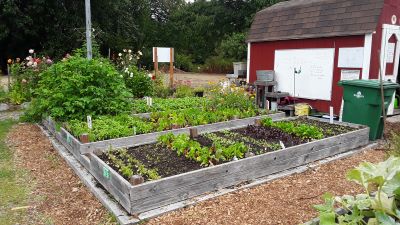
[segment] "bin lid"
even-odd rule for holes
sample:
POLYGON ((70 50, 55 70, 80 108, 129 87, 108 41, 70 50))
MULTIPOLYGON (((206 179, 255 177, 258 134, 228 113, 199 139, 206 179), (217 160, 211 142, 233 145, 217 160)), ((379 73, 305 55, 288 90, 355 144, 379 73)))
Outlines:
MULTIPOLYGON (((341 86, 355 86, 373 88, 380 88, 380 80, 374 79, 370 80, 349 80, 339 81, 338 85, 339 84, 341 86)), ((391 89, 399 88, 400 86, 399 84, 388 81, 383 81, 383 85, 385 89, 387 88, 391 89)))

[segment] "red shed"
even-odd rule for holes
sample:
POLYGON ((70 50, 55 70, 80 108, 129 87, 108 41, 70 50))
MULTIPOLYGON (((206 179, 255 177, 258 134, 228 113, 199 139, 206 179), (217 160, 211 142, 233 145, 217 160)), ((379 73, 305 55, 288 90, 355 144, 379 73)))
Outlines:
POLYGON ((279 3, 258 12, 252 24, 247 38, 248 46, 248 69, 247 80, 251 83, 256 80, 256 70, 274 70, 276 79, 278 83, 277 90, 288 92, 322 112, 329 112, 329 107, 333 106, 336 114, 339 114, 342 101, 342 89, 336 84, 343 79, 379 79, 380 64, 386 80, 398 81, 400 46, 400 0, 292 0, 279 3), (294 70, 301 71, 300 74, 294 75, 294 70))

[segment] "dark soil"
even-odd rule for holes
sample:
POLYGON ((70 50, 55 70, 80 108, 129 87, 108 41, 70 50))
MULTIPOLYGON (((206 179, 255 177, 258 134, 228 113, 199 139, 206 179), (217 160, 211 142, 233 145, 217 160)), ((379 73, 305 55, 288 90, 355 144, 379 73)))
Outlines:
POLYGON ((176 152, 162 147, 155 144, 147 145, 130 148, 128 151, 133 157, 139 160, 144 164, 146 168, 153 169, 157 169, 158 173, 161 177, 166 177, 197 170, 202 168, 198 163, 187 159, 183 156, 177 156, 176 152))
MULTIPOLYGON (((147 169, 156 169, 158 173, 161 177, 167 177, 192 171, 197 170, 202 168, 199 163, 187 159, 183 156, 177 156, 176 152, 155 144, 132 147, 128 149, 128 153, 132 155, 136 159, 142 162, 147 169)), ((289 147, 309 142, 311 140, 305 140, 301 138, 284 132, 278 129, 269 127, 251 125, 244 128, 232 130, 231 131, 239 134, 243 137, 250 137, 256 140, 264 140, 269 143, 274 144, 279 144, 281 140, 285 147, 289 147)), ((355 128, 346 127, 338 125, 334 125, 304 118, 300 118, 293 121, 295 122, 317 126, 322 128, 325 137, 328 137, 356 130, 355 128)), ((250 142, 239 138, 233 140, 242 142, 249 147, 250 151, 257 155, 267 153, 275 150, 262 146, 258 143, 250 142)), ((209 139, 201 135, 195 138, 202 146, 212 146, 213 142, 209 139)), ((119 170, 108 160, 106 154, 99 157, 103 160, 115 170, 119 170)), ((217 135, 232 140, 233 138, 225 135, 223 132, 216 132, 217 135)), ((148 179, 144 177, 146 181, 148 179)))
POLYGON ((285 147, 289 147, 307 142, 308 141, 302 140, 302 139, 287 133, 275 128, 268 128, 263 126, 259 126, 249 125, 248 127, 235 130, 231 130, 234 132, 240 133, 240 134, 251 137, 255 139, 262 139, 267 141, 271 143, 279 143, 280 140, 284 143, 285 147))

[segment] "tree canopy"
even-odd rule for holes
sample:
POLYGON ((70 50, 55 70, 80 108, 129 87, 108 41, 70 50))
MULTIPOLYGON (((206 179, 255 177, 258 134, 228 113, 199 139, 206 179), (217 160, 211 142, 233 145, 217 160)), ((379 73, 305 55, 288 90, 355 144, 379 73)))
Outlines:
MULTIPOLYGON (((117 52, 124 48, 143 51, 148 53, 142 63, 149 64, 152 46, 170 46, 175 48, 177 52, 189 56, 194 63, 203 63, 211 56, 227 54, 218 52, 225 48, 219 46, 226 39, 232 39, 224 42, 226 47, 234 40, 243 41, 245 34, 250 25, 254 15, 257 11, 280 0, 198 0, 192 3, 187 3, 183 0, 120 0, 116 1, 102 0, 91 1, 92 11, 92 22, 96 41, 100 46, 103 54, 107 54, 109 47, 112 51, 117 52), (230 38, 232 34, 237 38, 230 38)), ((7 58, 25 57, 28 49, 35 49, 36 51, 54 58, 59 58, 76 48, 80 47, 84 41, 85 15, 84 0, 0 0, 0 61, 4 67, 7 58)), ((229 55, 241 55, 235 53, 229 55)))

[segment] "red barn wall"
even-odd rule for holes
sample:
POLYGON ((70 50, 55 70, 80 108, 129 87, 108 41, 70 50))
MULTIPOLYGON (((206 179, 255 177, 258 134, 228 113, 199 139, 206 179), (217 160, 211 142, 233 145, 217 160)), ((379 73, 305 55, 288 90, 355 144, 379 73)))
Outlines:
MULTIPOLYGON (((376 33, 373 34, 372 49, 371 61, 370 70, 370 79, 378 79, 379 77, 379 57, 380 57, 378 53, 381 49, 382 42, 382 38, 383 24, 392 24, 391 20, 393 15, 397 15, 397 21, 395 25, 400 25, 400 0, 385 0, 384 6, 380 18, 379 23, 376 30, 376 33)), ((390 64, 388 69, 393 69, 395 68, 390 68, 390 64)))
MULTIPOLYGON (((338 56, 339 48, 350 47, 363 47, 365 38, 363 34, 362 36, 336 37, 330 38, 307 39, 265 42, 251 43, 250 58, 250 83, 253 83, 256 79, 256 70, 274 70, 274 64, 275 50, 294 49, 324 48, 335 48, 334 70, 333 73, 332 92, 331 101, 300 99, 304 102, 306 102, 318 110, 324 112, 329 112, 329 106, 334 106, 335 114, 339 114, 342 98, 342 89, 337 84, 340 80, 341 70, 347 68, 338 68, 338 56)), ((310 89, 314 86, 319 84, 310 84, 310 89)), ((361 67, 360 69, 360 75, 362 74, 361 67)))

